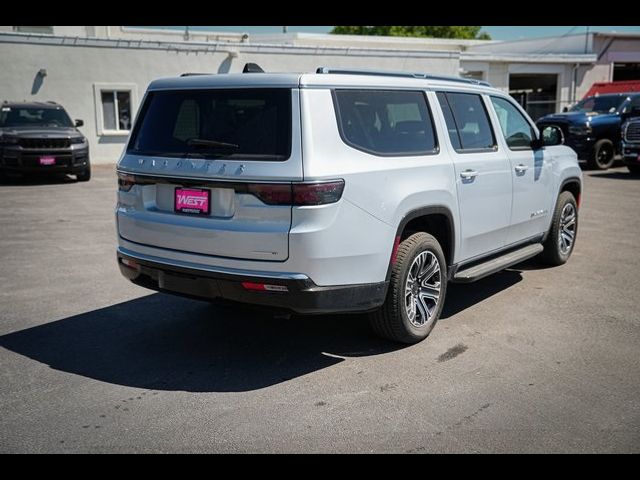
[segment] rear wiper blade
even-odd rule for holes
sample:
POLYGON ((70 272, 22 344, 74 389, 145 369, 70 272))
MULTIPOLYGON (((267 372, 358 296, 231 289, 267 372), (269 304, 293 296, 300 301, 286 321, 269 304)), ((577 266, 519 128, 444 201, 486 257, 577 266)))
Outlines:
POLYGON ((193 138, 186 141, 187 145, 191 146, 204 147, 222 148, 229 149, 240 149, 239 145, 235 144, 211 140, 193 138))

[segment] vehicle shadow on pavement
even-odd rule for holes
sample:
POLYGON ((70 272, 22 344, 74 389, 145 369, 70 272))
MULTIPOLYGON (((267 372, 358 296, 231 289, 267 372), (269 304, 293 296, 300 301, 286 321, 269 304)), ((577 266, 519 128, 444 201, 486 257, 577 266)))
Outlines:
POLYGON ((383 354, 405 347, 376 338, 370 330, 365 316, 357 315, 275 318, 270 314, 239 308, 222 307, 163 294, 153 294, 148 296, 30 328, 0 337, 0 346, 59 370, 114 384, 153 390, 204 392, 236 392, 256 390, 320 370, 344 361, 340 356, 351 357, 383 354))
POLYGON ((76 180, 66 174, 40 175, 32 174, 34 175, 22 176, 12 176, 10 175, 0 176, 0 187, 10 187, 33 186, 47 185, 70 184, 78 183, 76 180))
POLYGON ((445 320, 476 304, 481 302, 502 291, 507 289, 521 281, 522 277, 520 269, 518 264, 515 268, 511 268, 497 273, 475 282, 471 283, 451 283, 447 286, 446 301, 440 319, 445 320))

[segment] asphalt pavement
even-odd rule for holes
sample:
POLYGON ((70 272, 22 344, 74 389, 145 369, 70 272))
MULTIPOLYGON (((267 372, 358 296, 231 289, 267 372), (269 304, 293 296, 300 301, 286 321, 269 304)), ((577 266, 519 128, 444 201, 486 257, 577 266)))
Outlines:
POLYGON ((451 286, 442 318, 427 341, 408 347, 389 344, 373 336, 363 315, 277 318, 258 311, 221 307, 149 291, 128 283, 119 273, 115 259, 114 211, 116 180, 113 166, 95 167, 92 181, 78 184, 69 178, 13 180, 0 185, 0 452, 404 452, 408 453, 491 452, 640 452, 640 254, 640 180, 619 167, 606 172, 585 172, 585 190, 576 247, 568 265, 541 269, 533 260, 473 284, 451 286))

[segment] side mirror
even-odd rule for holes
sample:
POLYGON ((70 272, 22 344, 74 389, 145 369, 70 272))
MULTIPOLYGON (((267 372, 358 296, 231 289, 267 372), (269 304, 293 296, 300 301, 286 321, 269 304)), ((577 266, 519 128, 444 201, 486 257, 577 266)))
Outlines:
POLYGON ((563 106, 562 112, 565 113, 569 111, 569 109, 566 105, 564 108, 563 106))
POLYGON ((553 146, 560 145, 564 143, 564 136, 562 130, 558 127, 554 125, 549 125, 544 127, 540 133, 540 138, 534 139, 532 142, 532 148, 537 149, 542 148, 546 146, 553 146))
POLYGON ((78 127, 82 127, 84 124, 83 120, 79 119, 76 119, 75 122, 75 126, 78 127))

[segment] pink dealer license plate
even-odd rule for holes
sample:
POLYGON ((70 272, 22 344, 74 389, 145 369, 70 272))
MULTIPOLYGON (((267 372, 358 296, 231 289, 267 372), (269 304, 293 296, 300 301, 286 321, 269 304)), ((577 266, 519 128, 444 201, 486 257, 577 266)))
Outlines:
POLYGON ((175 211, 181 213, 198 214, 207 215, 210 211, 210 190, 194 189, 189 189, 177 187, 175 190, 175 211))
POLYGON ((55 165, 56 162, 55 157, 51 156, 44 156, 39 158, 39 164, 42 165, 55 165))

